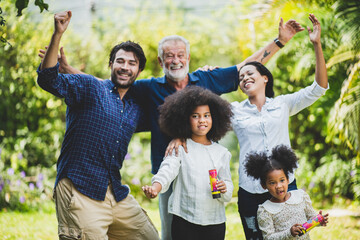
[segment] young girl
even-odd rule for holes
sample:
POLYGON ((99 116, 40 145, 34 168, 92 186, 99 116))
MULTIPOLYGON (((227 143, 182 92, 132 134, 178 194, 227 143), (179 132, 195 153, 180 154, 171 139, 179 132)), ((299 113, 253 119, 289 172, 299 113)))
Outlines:
MULTIPOLYGON (((263 235, 264 239, 292 239, 298 237, 298 239, 310 239, 308 232, 301 236, 303 228, 302 224, 313 217, 317 214, 312 207, 309 195, 300 189, 288 192, 289 176, 297 166, 297 158, 293 151, 288 147, 284 145, 274 147, 269 157, 265 151, 258 153, 253 152, 247 155, 245 162, 245 170, 248 175, 260 180, 260 183, 263 188, 268 190, 271 195, 270 199, 259 205, 257 213, 258 223, 263 235)), ((324 221, 320 224, 325 226, 328 221, 328 214, 324 214, 324 221)), ((318 213, 322 215, 322 210, 318 213)))
POLYGON ((210 91, 196 86, 190 86, 166 98, 164 103, 160 108, 159 124, 162 131, 173 138, 182 138, 186 139, 188 154, 180 146, 178 157, 174 154, 165 157, 158 172, 152 179, 152 186, 144 186, 143 191, 148 198, 154 198, 160 193, 166 192, 173 181, 173 192, 169 199, 169 213, 173 214, 172 229, 172 240, 182 239, 193 240, 204 239, 225 239, 225 210, 224 203, 231 200, 233 189, 229 164, 231 156, 230 151, 215 142, 222 138, 230 128, 232 112, 229 103, 210 91), (209 173, 211 169, 216 169, 218 176, 217 188, 221 193, 219 198, 213 199, 210 182, 209 173))

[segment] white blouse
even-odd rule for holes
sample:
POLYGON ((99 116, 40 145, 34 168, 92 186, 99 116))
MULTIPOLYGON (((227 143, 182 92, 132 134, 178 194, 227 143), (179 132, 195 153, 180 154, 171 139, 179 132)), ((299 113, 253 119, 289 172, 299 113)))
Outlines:
POLYGON ((230 201, 232 197, 233 187, 230 170, 230 164, 231 154, 226 148, 214 142, 210 145, 205 145, 197 143, 190 139, 187 139, 187 146, 188 152, 187 154, 181 146, 179 149, 179 155, 177 158, 174 153, 170 156, 165 157, 157 174, 152 179, 152 183, 159 182, 162 186, 161 193, 166 192, 174 179, 173 192, 169 199, 169 213, 174 214, 192 223, 200 225, 207 225, 224 223, 226 220, 224 202, 230 201), (216 168, 219 180, 224 180, 228 192, 221 194, 221 198, 213 199, 211 191, 209 171, 216 168))
POLYGON ((298 190, 290 191, 291 196, 286 202, 280 203, 275 203, 268 200, 259 206, 257 213, 259 228, 261 229, 264 239, 264 240, 297 239, 310 239, 309 233, 307 233, 299 237, 300 236, 292 237, 290 229, 295 224, 302 224, 313 217, 317 214, 313 208, 309 195, 300 189, 298 190))
MULTIPOLYGON (((266 98, 266 102, 259 113, 256 105, 251 104, 248 99, 241 102, 234 102, 231 104, 234 115, 232 119, 232 126, 238 140, 240 146, 239 167, 239 186, 248 192, 253 193, 264 193, 265 191, 260 184, 260 180, 255 180, 246 174, 244 165, 245 159, 247 154, 253 151, 270 151, 276 146, 282 144, 290 146, 290 141, 288 127, 289 121, 289 117, 298 113, 298 112, 314 103, 320 97, 328 90, 319 86, 315 80, 312 85, 291 94, 283 95, 273 98, 266 98)), ((290 184, 294 179, 294 174, 289 174, 289 178, 290 184)))

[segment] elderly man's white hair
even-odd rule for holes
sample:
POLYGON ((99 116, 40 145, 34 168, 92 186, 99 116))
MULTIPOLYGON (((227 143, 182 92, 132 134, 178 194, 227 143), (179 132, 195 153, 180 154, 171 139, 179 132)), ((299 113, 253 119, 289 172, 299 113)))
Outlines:
POLYGON ((165 42, 170 41, 180 41, 184 43, 186 47, 186 53, 188 57, 190 53, 190 44, 188 40, 181 36, 177 35, 170 35, 172 36, 167 36, 161 39, 158 45, 158 56, 163 62, 163 46, 165 42))

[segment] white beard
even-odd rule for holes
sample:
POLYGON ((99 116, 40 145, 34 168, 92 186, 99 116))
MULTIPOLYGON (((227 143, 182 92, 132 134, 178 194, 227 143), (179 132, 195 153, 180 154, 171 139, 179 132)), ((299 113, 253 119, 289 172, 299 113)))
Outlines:
POLYGON ((171 70, 171 66, 172 67, 176 65, 170 65, 170 70, 166 69, 168 68, 163 68, 163 71, 166 77, 170 80, 174 82, 178 82, 184 79, 186 79, 185 78, 189 71, 189 64, 186 64, 186 66, 180 70, 174 71, 175 70, 171 70))

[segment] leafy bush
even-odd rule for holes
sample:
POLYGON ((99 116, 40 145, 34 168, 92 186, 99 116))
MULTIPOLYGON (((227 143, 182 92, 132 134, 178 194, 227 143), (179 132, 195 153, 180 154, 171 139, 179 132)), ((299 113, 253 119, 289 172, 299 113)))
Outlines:
POLYGON ((49 178, 52 174, 53 170, 34 168, 30 168, 28 172, 32 175, 27 176, 25 171, 17 172, 12 168, 4 169, 0 168, 0 210, 6 210, 4 209, 23 211, 36 211, 40 209, 44 210, 44 202, 51 201, 52 195, 53 181, 49 180, 49 178))

